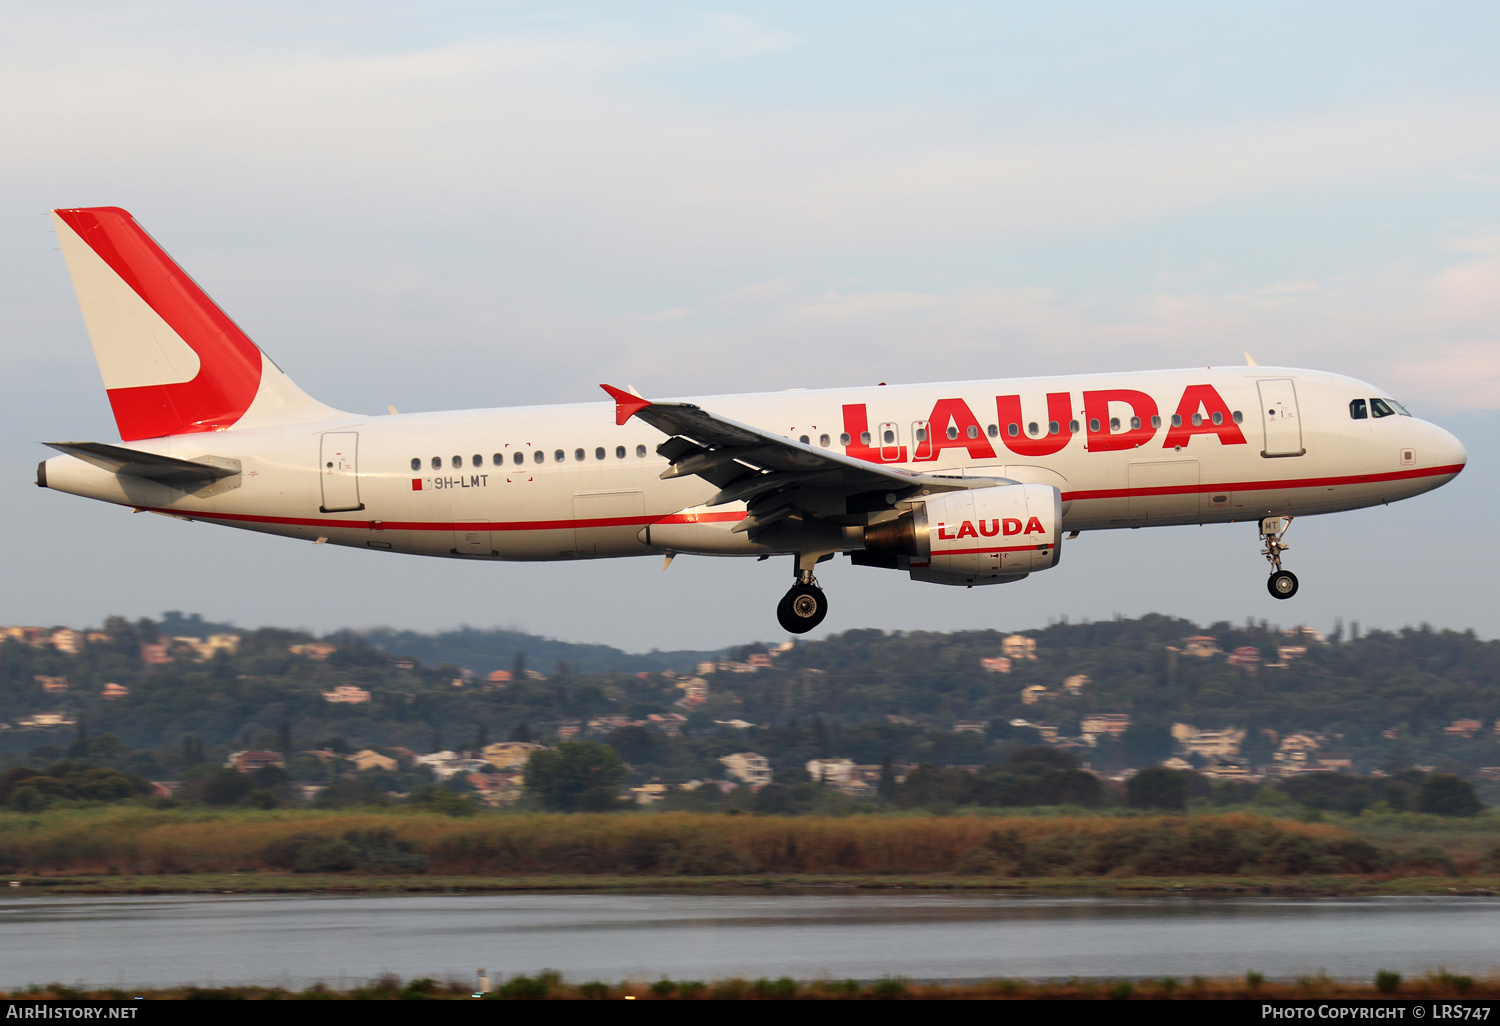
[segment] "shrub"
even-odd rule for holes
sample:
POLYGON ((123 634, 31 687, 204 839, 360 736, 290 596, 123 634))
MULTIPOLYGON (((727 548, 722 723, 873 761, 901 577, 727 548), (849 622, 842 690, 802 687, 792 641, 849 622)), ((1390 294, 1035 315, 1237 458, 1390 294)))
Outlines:
POLYGON ((1376 989, 1382 994, 1391 994, 1397 991, 1401 982, 1401 977, 1399 973, 1386 970, 1381 970, 1376 973, 1374 981, 1376 989))
POLYGON ((1477 815, 1485 807, 1476 795, 1472 784, 1454 775, 1434 773, 1428 776, 1422 784, 1417 800, 1417 808, 1419 812, 1451 817, 1468 817, 1477 815))
POLYGON ((262 856, 266 863, 276 868, 301 873, 341 872, 352 870, 391 874, 420 873, 425 871, 428 863, 426 856, 416 853, 409 843, 397 840, 391 829, 382 827, 366 831, 350 830, 337 839, 322 834, 298 833, 272 843, 263 850, 262 856))

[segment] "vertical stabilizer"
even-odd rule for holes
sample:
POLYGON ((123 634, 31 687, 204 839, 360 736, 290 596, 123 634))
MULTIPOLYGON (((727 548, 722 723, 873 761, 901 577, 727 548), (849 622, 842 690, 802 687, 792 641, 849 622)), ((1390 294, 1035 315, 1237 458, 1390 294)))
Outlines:
POLYGON ((122 440, 126 441, 265 424, 291 423, 340 417, 340 412, 314 401, 290 381, 123 209, 111 207, 54 210, 53 219, 122 440))

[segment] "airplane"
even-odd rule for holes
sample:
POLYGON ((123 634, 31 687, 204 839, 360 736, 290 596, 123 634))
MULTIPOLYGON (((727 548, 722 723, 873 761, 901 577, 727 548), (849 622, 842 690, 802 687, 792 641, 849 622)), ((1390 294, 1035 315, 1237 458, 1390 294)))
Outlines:
POLYGON ((1289 600, 1300 585, 1281 563, 1292 518, 1386 504, 1438 488, 1464 470, 1467 452, 1449 432, 1413 416, 1384 390, 1342 375, 1296 368, 1247 366, 858 387, 657 400, 605 383, 609 402, 374 416, 334 410, 303 393, 122 208, 58 208, 52 215, 122 442, 46 442, 58 454, 38 464, 37 486, 176 518, 376 551, 483 560, 569 560, 648 555, 792 556, 794 583, 776 607, 780 626, 799 635, 819 626, 829 606, 813 570, 840 553, 857 565, 903 572, 916 581, 965 587, 1012 582, 1059 565, 1063 543, 1083 531, 1213 523, 1254 523, 1269 567, 1268 592, 1289 600))

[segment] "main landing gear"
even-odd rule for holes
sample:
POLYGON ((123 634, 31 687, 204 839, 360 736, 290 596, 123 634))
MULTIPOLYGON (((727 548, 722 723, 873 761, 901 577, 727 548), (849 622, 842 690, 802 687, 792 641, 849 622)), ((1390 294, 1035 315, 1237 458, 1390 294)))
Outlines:
POLYGON ((818 585, 810 569, 798 571, 797 582, 780 601, 777 607, 777 617, 781 627, 789 633, 802 634, 811 631, 821 623, 827 614, 827 601, 824 592, 818 585))
POLYGON ((1293 517, 1266 517, 1260 521, 1260 535, 1266 547, 1261 551, 1273 568, 1267 586, 1271 596, 1278 599, 1288 599, 1295 595, 1299 587, 1296 575, 1281 568, 1281 553, 1290 549, 1281 539, 1291 524, 1293 517))

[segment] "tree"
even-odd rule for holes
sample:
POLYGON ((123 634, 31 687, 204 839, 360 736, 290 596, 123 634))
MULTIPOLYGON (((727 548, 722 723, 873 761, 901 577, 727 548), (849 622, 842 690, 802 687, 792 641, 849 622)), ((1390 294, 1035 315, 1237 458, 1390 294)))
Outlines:
POLYGON ((1162 766, 1150 766, 1139 771, 1126 784, 1127 805, 1138 808, 1153 808, 1174 811, 1185 810, 1188 787, 1187 773, 1168 769, 1162 766))
POLYGON ((508 738, 509 742, 526 743, 533 743, 537 740, 534 732, 527 722, 523 721, 515 725, 509 733, 508 738))
POLYGON ((881 801, 889 803, 895 799, 897 790, 897 783, 891 755, 886 753, 882 758, 879 782, 877 786, 877 794, 881 801))
MULTIPOLYGON (((611 746, 591 741, 575 741, 561 743, 557 748, 538 751, 531 756, 525 771, 526 792, 540 801, 543 807, 552 811, 574 811, 585 793, 601 788, 616 789, 626 775, 627 769, 619 754, 611 746)), ((597 800, 597 795, 590 795, 591 804, 597 800)))
POLYGON ((1174 741, 1168 728, 1158 723, 1138 722, 1130 725, 1121 735, 1122 752, 1128 764, 1134 766, 1148 766, 1170 757, 1174 748, 1174 741))
POLYGON ((1475 816, 1485 807, 1475 794, 1472 784, 1455 775, 1433 773, 1423 783, 1417 801, 1418 812, 1447 816, 1475 816))
POLYGON ((617 752, 629 765, 638 766, 654 762, 662 745, 663 737, 657 732, 639 726, 627 725, 614 730, 605 738, 605 742, 617 752))

